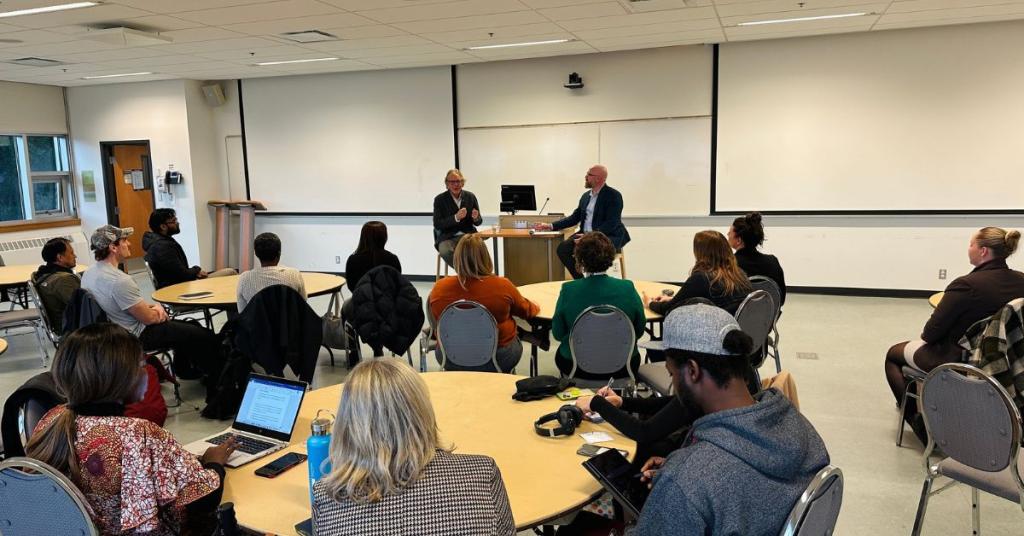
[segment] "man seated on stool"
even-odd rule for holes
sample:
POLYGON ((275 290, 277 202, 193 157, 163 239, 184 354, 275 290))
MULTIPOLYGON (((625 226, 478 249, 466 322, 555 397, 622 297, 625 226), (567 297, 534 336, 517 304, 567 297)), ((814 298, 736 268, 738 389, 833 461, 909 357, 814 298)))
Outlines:
POLYGON ((446 264, 454 269, 453 262, 454 251, 461 235, 478 232, 475 226, 483 223, 477 199, 473 193, 463 189, 466 180, 458 169, 450 169, 445 176, 446 191, 436 196, 433 203, 433 222, 435 238, 435 247, 446 264))
POLYGON ((146 252, 145 259, 152 271, 157 289, 174 284, 200 279, 238 274, 235 270, 228 268, 208 273, 198 266, 189 267, 183 248, 172 236, 181 233, 175 210, 168 208, 160 208, 153 211, 149 218, 150 231, 144 233, 142 241, 143 248, 146 252))
POLYGON ((256 256, 260 261, 261 266, 241 274, 239 278, 237 289, 237 309, 240 314, 252 298, 263 289, 275 285, 285 285, 297 291, 305 300, 307 296, 302 275, 297 269, 279 265, 282 247, 281 240, 276 234, 268 232, 257 236, 254 241, 254 251, 256 256))
POLYGON ((533 228, 543 231, 558 230, 579 225, 579 231, 557 246, 558 257, 574 279, 579 279, 583 276, 578 272, 574 258, 575 243, 585 232, 600 231, 610 239, 618 252, 631 240, 629 234, 622 222, 623 198, 619 192, 606 184, 608 172, 604 166, 599 164, 591 167, 585 177, 585 186, 589 191, 583 194, 576 210, 567 217, 552 223, 536 223, 533 228))
POLYGON ((822 437, 779 391, 772 388, 751 396, 744 378, 753 343, 727 311, 710 305, 699 304, 678 307, 665 318, 663 348, 667 357, 665 364, 683 406, 699 408, 703 416, 695 421, 681 448, 665 458, 652 457, 643 465, 642 479, 654 484, 632 533, 648 536, 724 534, 763 535, 779 534, 794 504, 818 472, 830 462, 822 437))

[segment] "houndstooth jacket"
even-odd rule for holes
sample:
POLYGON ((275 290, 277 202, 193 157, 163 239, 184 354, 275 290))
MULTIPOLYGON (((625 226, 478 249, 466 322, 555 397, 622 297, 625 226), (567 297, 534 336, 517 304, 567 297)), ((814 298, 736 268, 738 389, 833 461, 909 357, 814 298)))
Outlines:
POLYGON ((960 346, 970 352, 966 360, 967 364, 977 367, 997 380, 1007 391, 1019 409, 1024 409, 1024 298, 1019 298, 1009 302, 991 317, 980 321, 971 326, 959 342, 960 346))
POLYGON ((349 501, 336 501, 327 494, 323 481, 316 484, 314 490, 313 516, 318 536, 393 535, 397 536, 500 535, 515 535, 515 527, 507 495, 500 472, 493 459, 485 456, 455 454, 438 449, 432 461, 427 464, 421 476, 406 490, 375 503, 359 504, 349 501))

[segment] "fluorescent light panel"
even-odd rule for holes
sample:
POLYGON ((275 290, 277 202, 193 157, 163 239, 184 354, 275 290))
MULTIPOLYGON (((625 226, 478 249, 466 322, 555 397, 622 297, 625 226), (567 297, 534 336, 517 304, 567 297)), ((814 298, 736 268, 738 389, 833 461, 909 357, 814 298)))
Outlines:
POLYGON ((554 40, 549 40, 530 42, 503 44, 489 45, 475 46, 466 48, 465 50, 476 50, 500 48, 517 47, 553 44, 557 44, 572 41, 572 39, 556 39, 554 40))
POLYGON ((82 77, 83 80, 101 79, 110 78, 120 77, 135 76, 147 75, 154 74, 151 72, 136 72, 134 73, 125 73, 104 75, 88 76, 82 77))
POLYGON ((254 65, 259 66, 265 66, 286 64, 303 63, 313 62, 330 61, 338 60, 341 58, 335 57, 327 57, 323 58, 303 59, 294 60, 278 61, 272 61, 255 63, 254 65))
POLYGON ((0 12, 0 18, 46 13, 97 6, 100 2, 76 2, 74 3, 62 4, 58 5, 33 8, 2 12, 0 12))
POLYGON ((856 13, 850 13, 830 15, 814 16, 793 18, 743 22, 736 25, 738 26, 749 26, 781 23, 810 21, 855 17, 868 15, 870 13, 862 12, 858 12, 856 13))

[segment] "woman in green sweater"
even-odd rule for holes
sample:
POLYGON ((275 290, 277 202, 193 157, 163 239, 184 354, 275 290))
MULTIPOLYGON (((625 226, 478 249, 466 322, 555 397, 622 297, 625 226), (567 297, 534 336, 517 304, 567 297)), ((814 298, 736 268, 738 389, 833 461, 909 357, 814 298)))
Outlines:
MULTIPOLYGON (((588 307, 595 305, 612 305, 623 311, 630 320, 638 337, 642 334, 646 323, 643 303, 632 282, 610 277, 605 273, 614 261, 615 249, 610 240, 601 232, 591 232, 585 234, 577 241, 574 256, 578 271, 584 274, 584 278, 563 283, 552 319, 552 335, 561 343, 556 354, 556 364, 563 375, 568 375, 572 369, 572 358, 569 341, 570 332, 578 316, 588 307)), ((633 355, 628 366, 635 374, 640 362, 640 356, 634 344, 633 355)), ((577 369, 576 377, 591 379, 600 378, 577 369)), ((625 377, 629 374, 624 367, 615 373, 614 377, 625 377)))

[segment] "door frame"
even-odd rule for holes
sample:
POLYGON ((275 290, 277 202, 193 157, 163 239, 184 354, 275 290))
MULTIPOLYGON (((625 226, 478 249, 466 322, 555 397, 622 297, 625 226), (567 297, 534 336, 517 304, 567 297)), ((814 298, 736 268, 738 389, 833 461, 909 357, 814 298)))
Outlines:
POLYGON ((112 225, 120 227, 120 218, 117 209, 117 194, 112 159, 114 146, 122 145, 145 146, 148 157, 148 167, 144 158, 143 165, 143 172, 150 187, 154 208, 156 204, 156 190, 153 177, 151 150, 149 140, 129 140, 125 141, 112 141, 100 142, 100 149, 103 173, 107 222, 112 225))

